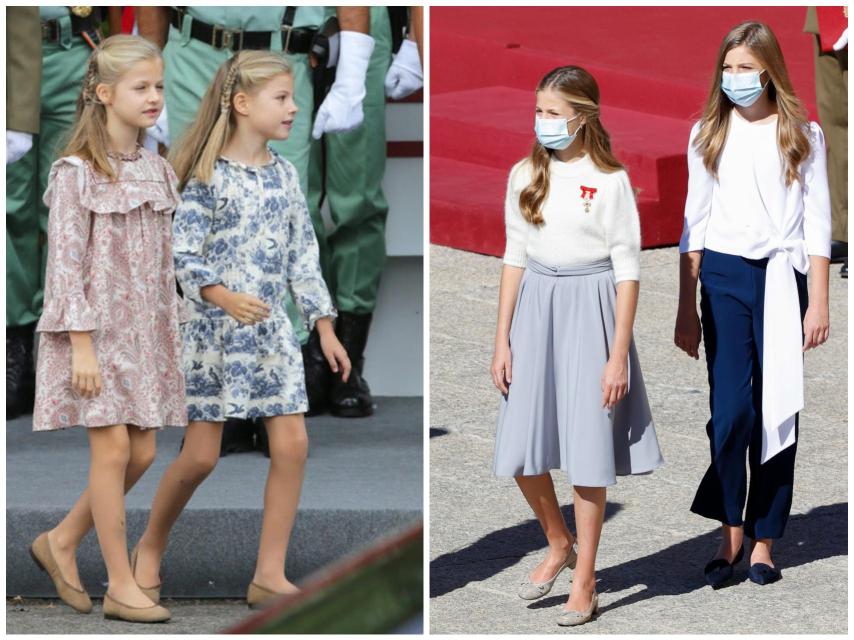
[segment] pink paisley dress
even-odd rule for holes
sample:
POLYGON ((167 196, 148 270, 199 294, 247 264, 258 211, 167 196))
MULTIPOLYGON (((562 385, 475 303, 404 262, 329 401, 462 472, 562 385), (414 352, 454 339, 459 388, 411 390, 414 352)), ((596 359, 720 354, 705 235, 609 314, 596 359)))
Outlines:
POLYGON ((186 312, 177 293, 171 246, 171 214, 180 201, 175 173, 164 159, 140 147, 134 154, 110 157, 119 179, 113 181, 76 156, 60 158, 51 168, 44 200, 49 209, 48 248, 43 312, 37 327, 39 338, 33 430, 42 431, 79 426, 94 427, 128 423, 143 428, 186 425, 187 420, 179 322, 185 321, 186 312), (91 331, 102 380, 102 393, 93 399, 82 398, 72 387, 70 331, 91 331))

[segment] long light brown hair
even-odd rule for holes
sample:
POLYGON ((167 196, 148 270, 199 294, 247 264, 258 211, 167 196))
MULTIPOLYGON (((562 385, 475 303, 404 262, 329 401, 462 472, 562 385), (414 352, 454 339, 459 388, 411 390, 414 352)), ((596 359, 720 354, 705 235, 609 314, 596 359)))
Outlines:
POLYGON ((201 103, 195 120, 171 150, 169 158, 179 180, 179 190, 183 190, 187 182, 194 177, 205 183, 210 183, 216 160, 234 132, 236 124, 233 108, 233 98, 238 92, 253 93, 274 77, 283 74, 293 74, 290 65, 281 55, 267 51, 253 50, 242 50, 220 66, 201 103))
POLYGON ((807 135, 808 125, 807 113, 793 90, 778 41, 769 27, 761 22, 744 22, 733 28, 725 37, 720 48, 707 102, 700 123, 700 128, 693 145, 703 157, 704 165, 709 173, 716 177, 719 160, 726 140, 731 112, 734 106, 721 89, 722 70, 726 54, 732 49, 743 45, 747 47, 767 72, 769 77, 767 88, 769 99, 776 102, 778 110, 777 141, 781 155, 786 165, 785 180, 787 186, 799 179, 799 167, 811 151, 807 135))
MULTIPOLYGON (((624 168, 611 151, 610 136, 600 121, 600 95, 598 86, 591 74, 582 68, 575 66, 564 66, 552 70, 542 78, 536 89, 537 93, 550 88, 560 94, 583 119, 584 123, 578 134, 583 142, 583 147, 600 170, 610 173, 624 168)), ((521 213, 528 222, 538 226, 543 224, 542 206, 548 196, 550 185, 550 161, 554 152, 535 140, 528 158, 531 170, 531 181, 520 193, 519 202, 521 213)))
MULTIPOLYGON (((118 34, 105 39, 90 55, 86 72, 77 102, 76 117, 60 156, 75 155, 91 162, 96 170, 115 180, 117 176, 108 158, 109 142, 107 130, 107 114, 105 105, 97 98, 96 89, 99 84, 114 86, 133 65, 143 61, 162 58, 160 49, 147 39, 137 36, 118 34)), ((140 145, 145 140, 146 128, 140 128, 138 138, 140 145)))

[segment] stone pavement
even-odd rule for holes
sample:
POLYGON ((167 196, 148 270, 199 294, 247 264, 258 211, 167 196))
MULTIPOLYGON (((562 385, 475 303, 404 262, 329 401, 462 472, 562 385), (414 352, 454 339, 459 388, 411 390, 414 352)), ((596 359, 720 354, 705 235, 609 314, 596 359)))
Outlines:
MULTIPOLYGON (((320 568, 370 546, 422 518, 423 458, 423 402, 421 397, 377 397, 375 414, 369 418, 343 419, 326 415, 308 418, 309 453, 298 515, 288 553, 288 576, 297 581, 320 568)), ((263 504, 263 495, 269 463, 259 452, 226 455, 193 496, 172 532, 162 571, 164 597, 243 598, 255 563, 263 504)), ((6 596, 32 598, 55 596, 52 584, 31 560, 26 548, 38 533, 51 527, 62 518, 86 485, 90 451, 82 427, 58 432, 32 433, 30 415, 6 423, 6 596)), ((129 548, 142 533, 157 483, 177 452, 184 429, 168 428, 157 434, 158 452, 155 462, 126 498, 129 548)), ((81 577, 91 596, 103 595, 105 571, 94 531, 85 538, 77 554, 81 577)))
MULTIPOLYGON (((641 289, 635 336, 665 465, 650 476, 621 478, 609 491, 604 529, 596 564, 601 615, 595 622, 573 629, 575 633, 847 633, 847 410, 847 281, 838 278, 839 265, 831 265, 830 290, 831 335, 827 344, 805 355, 806 407, 802 413, 793 507, 785 537, 776 544, 774 557, 785 579, 762 588, 746 579, 746 561, 737 567, 737 583, 716 592, 704 584, 702 568, 715 552, 719 539, 717 525, 688 511, 695 489, 708 464, 708 444, 704 429, 708 416, 708 390, 704 354, 695 362, 671 344, 678 292, 678 249, 645 250, 641 257, 641 289)), ((493 441, 499 396, 490 377, 501 260, 433 245, 431 252, 430 360, 431 364, 430 535, 430 626, 432 633, 547 633, 568 631, 554 622, 569 592, 570 578, 565 571, 550 594, 539 601, 525 602, 515 595, 518 584, 543 555, 546 540, 513 479, 495 479, 491 471, 493 441)), ((562 471, 553 472, 558 496, 572 531, 571 489, 562 471)))

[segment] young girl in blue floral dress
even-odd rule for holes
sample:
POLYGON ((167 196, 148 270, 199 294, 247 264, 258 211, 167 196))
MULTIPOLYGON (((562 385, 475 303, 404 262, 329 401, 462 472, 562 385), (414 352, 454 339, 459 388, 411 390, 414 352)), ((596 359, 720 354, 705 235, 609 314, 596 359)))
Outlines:
POLYGON ((270 139, 287 139, 296 115, 291 69, 280 55, 247 49, 223 64, 204 98, 195 121, 171 158, 180 182, 182 201, 175 214, 173 248, 176 271, 191 317, 183 327, 184 361, 189 423, 181 453, 164 474, 153 503, 148 525, 132 555, 136 580, 153 600, 159 599, 159 567, 171 529, 189 498, 218 461, 223 424, 227 418, 263 418, 268 433, 271 461, 266 490, 258 559, 247 597, 252 607, 281 594, 297 590, 284 574, 286 549, 297 510, 307 449, 304 419, 307 403, 300 346, 284 305, 288 288, 310 328, 317 326, 324 353, 332 369, 347 378, 351 363, 333 331, 332 319, 337 315, 320 271, 317 242, 294 166, 267 146, 270 139))

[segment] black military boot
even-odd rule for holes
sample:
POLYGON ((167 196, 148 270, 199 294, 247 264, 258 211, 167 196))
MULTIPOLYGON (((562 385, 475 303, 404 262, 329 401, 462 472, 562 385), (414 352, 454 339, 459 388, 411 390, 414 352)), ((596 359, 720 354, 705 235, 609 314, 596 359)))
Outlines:
POLYGON ((255 448, 255 428, 252 420, 234 418, 230 418, 225 421, 222 435, 220 456, 223 457, 231 453, 252 452, 255 448))
POLYGON ((307 343, 302 346, 302 352, 305 376, 306 391, 309 405, 306 416, 318 415, 327 412, 330 390, 332 384, 331 371, 321 348, 319 335, 316 328, 311 331, 307 343))
POLYGON ((340 312, 335 325, 336 336, 347 351, 352 367, 348 381, 343 383, 340 374, 336 375, 331 394, 330 412, 337 417, 365 417, 373 414, 373 402, 368 385, 362 376, 364 360, 364 350, 366 345, 372 314, 356 314, 345 312, 340 312))
POLYGON ((254 420, 255 440, 255 450, 261 452, 265 457, 270 458, 269 443, 268 435, 266 426, 263 420, 259 418, 254 420))
POLYGON ((33 410, 35 386, 35 374, 33 360, 33 349, 35 322, 27 325, 16 327, 7 327, 6 338, 6 420, 12 419, 23 414, 30 414, 33 410))

